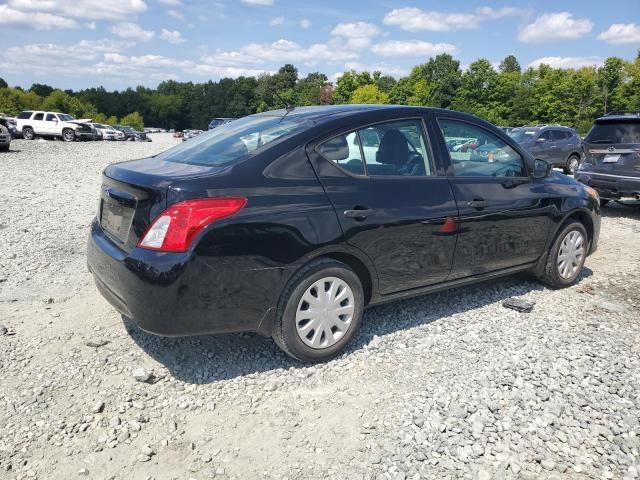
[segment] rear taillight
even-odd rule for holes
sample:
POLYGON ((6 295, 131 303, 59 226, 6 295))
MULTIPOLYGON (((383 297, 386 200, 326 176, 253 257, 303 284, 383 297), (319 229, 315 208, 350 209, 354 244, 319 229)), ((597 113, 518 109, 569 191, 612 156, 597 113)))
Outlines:
POLYGON ((183 252, 188 250, 195 238, 207 225, 235 214, 245 206, 247 199, 242 197, 224 197, 222 198, 208 198, 189 200, 174 204, 159 215, 142 237, 138 246, 146 249, 167 252, 183 252))

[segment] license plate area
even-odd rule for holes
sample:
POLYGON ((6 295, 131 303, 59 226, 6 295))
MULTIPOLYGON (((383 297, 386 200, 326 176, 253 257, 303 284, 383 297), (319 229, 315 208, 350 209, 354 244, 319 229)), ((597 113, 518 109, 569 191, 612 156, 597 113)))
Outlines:
POLYGON ((603 158, 602 163, 616 163, 618 162, 620 158, 620 154, 605 154, 603 158))
POLYGON ((126 243, 131 226, 133 217, 135 210, 132 208, 124 206, 108 199, 102 199, 100 224, 105 231, 115 239, 122 243, 126 243))

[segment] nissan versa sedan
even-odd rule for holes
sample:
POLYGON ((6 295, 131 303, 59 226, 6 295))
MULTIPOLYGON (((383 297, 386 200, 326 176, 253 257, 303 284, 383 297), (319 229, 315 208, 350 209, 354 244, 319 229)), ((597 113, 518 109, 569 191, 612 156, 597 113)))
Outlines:
POLYGON ((600 226, 598 195, 593 189, 551 169, 547 162, 533 158, 495 126, 469 115, 446 110, 398 106, 350 105, 299 108, 257 114, 231 122, 153 157, 110 165, 104 171, 97 217, 92 224, 88 245, 88 266, 101 293, 116 309, 149 333, 167 336, 253 331, 271 337, 288 354, 307 363, 327 360, 342 351, 358 330, 365 307, 520 272, 529 272, 553 288, 567 287, 579 278, 586 256, 596 250, 600 226), (476 139, 476 146, 484 146, 483 155, 454 149, 452 138, 476 139))

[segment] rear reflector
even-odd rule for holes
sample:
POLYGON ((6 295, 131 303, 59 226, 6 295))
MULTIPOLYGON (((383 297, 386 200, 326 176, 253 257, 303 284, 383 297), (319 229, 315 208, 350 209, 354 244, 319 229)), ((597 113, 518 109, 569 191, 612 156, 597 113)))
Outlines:
POLYGON ((188 250, 195 238, 207 225, 235 214, 245 206, 247 199, 242 197, 225 197, 221 198, 209 198, 189 200, 172 205, 163 212, 156 219, 142 237, 138 245, 141 248, 165 252, 184 252, 188 250))

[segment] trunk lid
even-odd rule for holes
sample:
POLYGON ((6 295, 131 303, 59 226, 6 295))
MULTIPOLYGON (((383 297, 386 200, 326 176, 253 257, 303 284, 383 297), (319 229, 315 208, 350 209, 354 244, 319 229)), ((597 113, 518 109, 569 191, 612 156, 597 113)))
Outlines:
POLYGON ((640 144, 631 143, 617 144, 613 145, 600 143, 584 143, 585 160, 593 165, 593 172, 607 174, 631 176, 636 176, 640 177, 640 144))
POLYGON ((127 252, 133 250, 153 220, 171 203, 175 203, 179 195, 172 195, 171 186, 175 182, 198 177, 214 175, 225 170, 219 167, 203 166, 164 161, 151 157, 144 159, 112 164, 105 169, 103 175, 98 212, 98 222, 105 233, 118 247, 127 252))

